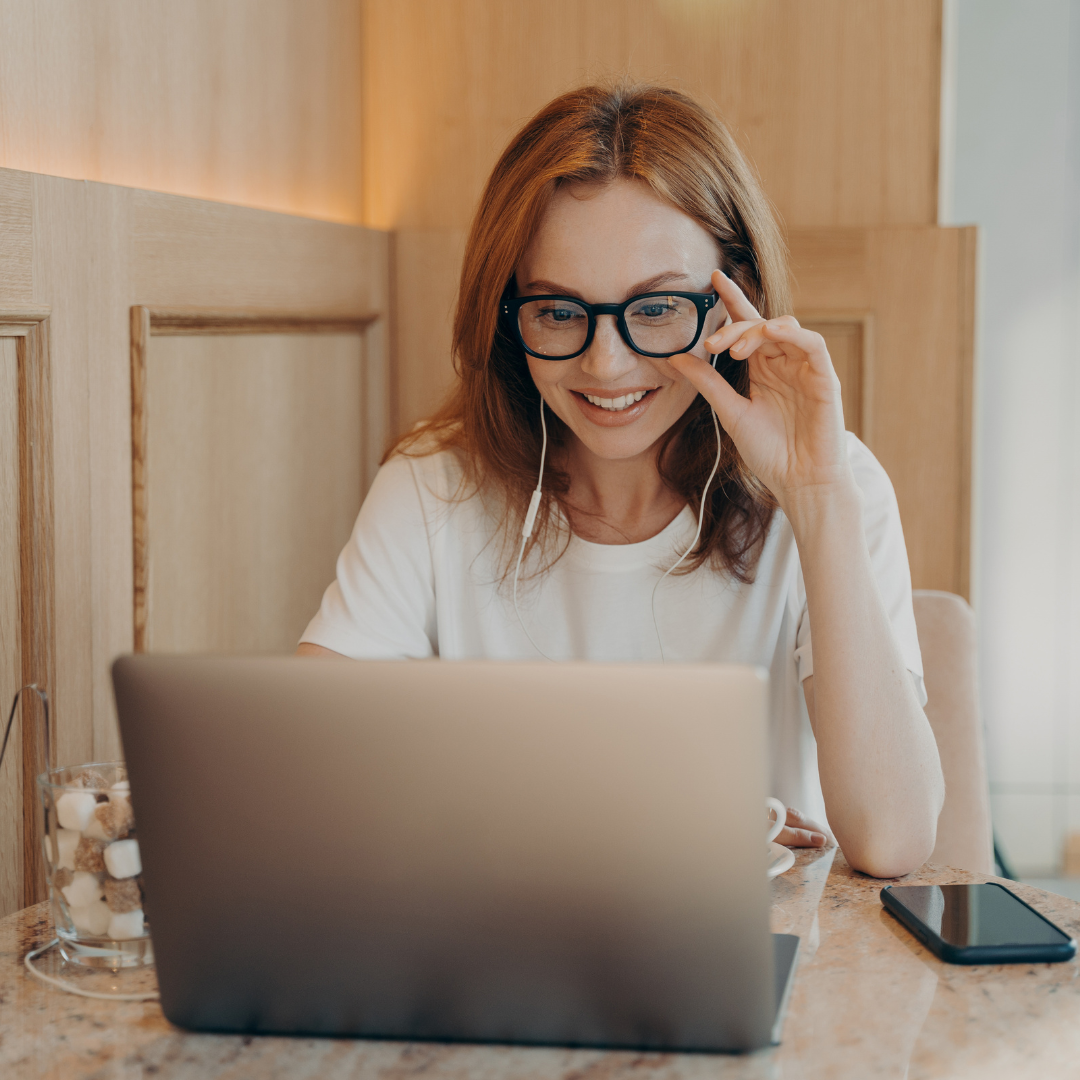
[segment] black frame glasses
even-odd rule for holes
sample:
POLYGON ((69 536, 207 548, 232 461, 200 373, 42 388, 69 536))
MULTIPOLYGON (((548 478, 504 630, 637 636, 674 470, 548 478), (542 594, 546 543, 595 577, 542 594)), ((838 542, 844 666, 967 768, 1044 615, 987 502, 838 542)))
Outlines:
POLYGON ((716 292, 702 293, 664 290, 635 295, 620 304, 589 304, 578 298, 558 295, 533 295, 517 297, 504 297, 501 303, 503 314, 512 326, 517 343, 530 355, 540 359, 558 361, 573 359, 588 350, 594 338, 597 315, 611 315, 615 317, 621 338, 633 352, 652 358, 665 358, 686 352, 695 347, 700 338, 708 311, 717 305, 719 298, 716 292), (692 341, 683 348, 670 352, 651 352, 640 348, 634 343, 625 318, 626 311, 633 304, 652 297, 680 297, 693 303, 697 312, 697 327, 692 341), (519 311, 524 305, 538 301, 560 301, 576 305, 585 311, 589 322, 583 346, 572 353, 554 356, 534 351, 525 342, 519 322, 519 311))

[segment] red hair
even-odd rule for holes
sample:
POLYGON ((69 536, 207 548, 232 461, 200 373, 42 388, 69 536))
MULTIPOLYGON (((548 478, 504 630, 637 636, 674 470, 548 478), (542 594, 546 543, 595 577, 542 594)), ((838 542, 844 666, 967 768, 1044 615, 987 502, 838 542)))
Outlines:
MULTIPOLYGON (((620 84, 613 87, 588 86, 557 97, 525 124, 502 154, 485 187, 466 245, 453 332, 453 359, 458 381, 440 410, 394 444, 388 454, 424 455, 448 449, 458 452, 468 487, 496 500, 506 538, 516 536, 535 487, 541 447, 539 397, 523 353, 500 322, 500 302, 559 185, 606 184, 622 178, 640 181, 692 218, 716 239, 723 268, 766 319, 790 312, 786 250, 769 205, 754 174, 722 122, 687 95, 663 87, 620 84)), ((720 468, 707 498, 700 542, 684 566, 687 572, 707 562, 740 580, 750 581, 776 505, 766 489, 751 475, 725 433, 720 468)), ((662 439, 657 463, 663 480, 692 505, 698 502, 715 457, 715 437, 708 405, 700 395, 662 439)), ((557 559, 569 537, 561 507, 569 489, 569 478, 549 457, 542 484, 545 494, 529 546, 540 545, 544 569, 557 559)), ((747 365, 737 363, 728 379, 740 393, 748 394, 747 365)), ((552 414, 547 424, 555 447, 566 441, 566 426, 552 414)))

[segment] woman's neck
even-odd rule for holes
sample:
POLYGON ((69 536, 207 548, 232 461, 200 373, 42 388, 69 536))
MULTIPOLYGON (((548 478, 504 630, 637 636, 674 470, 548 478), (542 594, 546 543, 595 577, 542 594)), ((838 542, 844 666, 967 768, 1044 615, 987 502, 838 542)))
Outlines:
POLYGON ((565 505, 573 532, 582 539, 595 543, 616 545, 642 542, 658 534, 678 516, 686 501, 663 482, 657 466, 657 447, 633 458, 613 460, 601 458, 591 452, 577 439, 571 436, 562 466, 570 475, 570 486, 565 505))

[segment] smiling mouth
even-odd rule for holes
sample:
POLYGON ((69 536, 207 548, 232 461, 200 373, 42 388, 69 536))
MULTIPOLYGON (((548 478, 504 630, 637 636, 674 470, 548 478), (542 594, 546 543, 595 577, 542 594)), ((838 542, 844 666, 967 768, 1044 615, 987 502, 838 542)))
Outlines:
POLYGON ((583 393, 579 394, 592 404, 608 411, 617 412, 629 408, 644 398, 652 390, 641 390, 613 398, 608 398, 583 393))

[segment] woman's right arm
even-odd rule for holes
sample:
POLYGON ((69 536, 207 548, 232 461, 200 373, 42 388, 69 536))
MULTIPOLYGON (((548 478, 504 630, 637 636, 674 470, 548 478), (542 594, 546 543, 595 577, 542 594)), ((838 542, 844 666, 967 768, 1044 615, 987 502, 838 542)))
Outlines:
POLYGON ((297 647, 295 655, 299 656, 347 659, 343 654, 316 644, 308 642, 301 642, 297 647))

